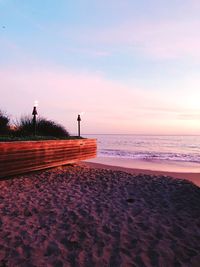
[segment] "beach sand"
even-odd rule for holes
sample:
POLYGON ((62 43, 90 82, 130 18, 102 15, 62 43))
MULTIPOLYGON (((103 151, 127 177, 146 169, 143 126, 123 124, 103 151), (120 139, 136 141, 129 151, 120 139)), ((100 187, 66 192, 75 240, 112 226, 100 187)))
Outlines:
MULTIPOLYGON (((107 169, 121 171, 127 172, 133 174, 137 174, 156 175, 161 175, 173 177, 173 178, 184 179, 188 180, 200 187, 200 172, 198 172, 194 169, 191 168, 183 169, 182 166, 178 168, 177 167, 171 168, 171 165, 163 164, 160 165, 163 166, 159 168, 164 170, 160 170, 156 165, 149 163, 146 166, 143 161, 131 161, 125 160, 119 159, 121 160, 115 160, 107 158, 101 159, 103 160, 96 159, 93 161, 87 161, 80 163, 88 167, 102 169, 107 169), (149 169, 145 168, 149 166, 149 169), (172 169, 173 171, 170 170, 172 169)), ((200 167, 198 167, 198 171, 200 167)))
POLYGON ((0 266, 25 266, 29 267, 36 266, 70 266, 101 267, 106 266, 111 267, 148 266, 177 267, 182 266, 189 267, 200 267, 200 188, 189 181, 180 179, 175 179, 162 175, 155 176, 155 173, 142 174, 127 172, 104 166, 93 166, 88 163, 82 163, 78 165, 65 167, 23 175, 0 181, 0 266))

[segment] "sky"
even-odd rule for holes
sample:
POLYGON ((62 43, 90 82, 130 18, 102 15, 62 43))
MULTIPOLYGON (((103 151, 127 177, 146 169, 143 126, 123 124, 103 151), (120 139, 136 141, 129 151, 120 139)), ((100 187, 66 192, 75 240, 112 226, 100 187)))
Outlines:
POLYGON ((13 121, 25 115, 31 115, 35 99, 39 102, 37 109, 40 116, 53 120, 64 125, 71 134, 75 134, 77 130, 77 115, 81 112, 81 134, 88 134, 104 133, 129 134, 200 134, 200 0, 108 0, 58 0, 0 0, 0 109, 8 113, 13 121))

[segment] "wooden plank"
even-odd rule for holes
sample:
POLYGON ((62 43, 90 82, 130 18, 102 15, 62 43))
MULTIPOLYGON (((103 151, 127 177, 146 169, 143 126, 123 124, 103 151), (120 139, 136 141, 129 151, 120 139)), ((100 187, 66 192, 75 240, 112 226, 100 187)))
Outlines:
POLYGON ((53 160, 51 159, 45 159, 45 160, 41 162, 41 161, 34 162, 34 161, 25 162, 25 166, 24 168, 24 164, 16 164, 9 167, 11 168, 3 168, 1 171, 2 174, 8 170, 10 171, 15 170, 22 169, 26 168, 28 170, 33 167, 37 168, 36 169, 41 166, 49 166, 50 164, 59 166, 60 162, 62 165, 69 161, 79 161, 86 158, 90 158, 95 157, 95 154, 88 153, 81 157, 79 156, 76 157, 74 156, 69 157, 65 159, 57 158, 53 160))
POLYGON ((44 146, 32 145, 24 148, 20 146, 13 148, 9 149, 9 147, 8 145, 6 150, 0 148, 0 151, 3 153, 11 154, 16 153, 25 152, 29 152, 33 150, 47 150, 52 149, 50 150, 59 149, 63 149, 63 148, 67 149, 71 149, 72 147, 77 148, 75 147, 81 148, 90 147, 94 147, 95 143, 90 143, 82 145, 77 144, 73 144, 69 145, 68 144, 62 145, 58 144, 58 146, 50 146, 52 145, 46 146, 48 145, 44 146))
MULTIPOLYGON (((15 147, 15 149, 12 149, 12 146, 10 150, 9 149, 9 145, 7 145, 7 150, 9 151, 6 151, 6 155, 12 154, 16 153, 16 154, 20 153, 31 152, 35 150, 37 151, 44 150, 44 151, 49 150, 67 149, 78 148, 94 147, 94 144, 96 147, 96 144, 93 143, 92 145, 86 144, 83 146, 81 146, 75 143, 76 144, 71 144, 71 146, 62 146, 58 145, 57 148, 55 145, 54 147, 50 146, 44 147, 45 146, 39 147, 37 145, 35 146, 30 146, 27 148, 23 148, 19 146, 20 147, 15 147)), ((0 155, 5 155, 5 151, 0 148, 0 155)))
POLYGON ((95 157, 95 155, 90 154, 86 156, 78 159, 78 160, 74 158, 75 159, 68 159, 68 160, 48 163, 43 164, 35 166, 33 165, 25 168, 23 167, 19 168, 19 167, 12 170, 10 169, 3 172, 2 170, 0 178, 8 176, 13 175, 19 174, 26 173, 33 171, 45 169, 59 166, 66 165, 71 163, 75 163, 75 162, 87 159, 88 157, 91 158, 95 157))
POLYGON ((94 148, 94 146, 90 146, 88 147, 80 148, 80 147, 62 148, 57 148, 59 149, 54 148, 54 149, 38 150, 34 150, 34 149, 27 151, 16 151, 11 154, 12 153, 1 153, 0 156, 0 164, 6 161, 16 160, 20 160, 26 158, 32 158, 34 154, 35 156, 39 155, 44 156, 47 154, 50 156, 51 155, 66 153, 73 153, 75 152, 80 153, 83 149, 84 151, 88 150, 95 151, 94 148))
POLYGON ((11 175, 28 172, 33 170, 37 170, 66 164, 86 159, 95 157, 97 148, 96 141, 95 139, 80 139, 76 140, 50 140, 46 141, 6 142, 0 142, 0 177, 3 177, 7 175, 11 175))
POLYGON ((58 159, 63 160, 71 158, 79 158, 84 157, 90 155, 90 154, 95 156, 96 154, 97 153, 93 150, 87 150, 83 152, 85 153, 75 152, 71 152, 65 153, 65 152, 52 155, 39 155, 34 157, 34 156, 23 158, 24 157, 18 158, 17 158, 14 160, 4 161, 3 164, 0 164, 0 172, 2 168, 3 169, 10 167, 8 168, 12 168, 17 165, 27 165, 32 163, 33 161, 36 165, 37 164, 40 162, 44 162, 45 160, 52 161, 52 162, 57 160, 58 159))
POLYGON ((41 160, 44 158, 51 158, 53 161, 55 157, 66 158, 72 156, 81 155, 89 152, 90 153, 95 153, 97 152, 93 149, 85 149, 84 152, 83 152, 79 150, 74 150, 70 151, 70 150, 65 151, 65 150, 60 151, 56 151, 53 153, 48 153, 48 151, 45 153, 34 153, 27 155, 23 155, 23 154, 20 156, 15 155, 15 157, 9 158, 11 157, 6 158, 6 156, 1 162, 0 166, 5 164, 8 163, 12 163, 12 165, 15 161, 17 163, 22 161, 23 162, 30 160, 41 160))
POLYGON ((65 143, 58 142, 58 144, 52 143, 47 144, 46 141, 43 145, 42 143, 37 144, 39 143, 28 142, 28 144, 23 144, 24 142, 23 143, 13 144, 15 142, 9 143, 4 143, 3 147, 0 142, 0 152, 4 153, 2 152, 12 153, 16 151, 29 151, 33 149, 37 150, 42 149, 50 149, 48 148, 56 149, 60 147, 60 148, 67 147, 71 148, 72 146, 75 147, 79 147, 83 146, 83 147, 96 144, 94 142, 86 143, 88 142, 83 143, 83 140, 80 144, 80 142, 71 142, 66 141, 65 143))
POLYGON ((12 170, 7 171, 3 173, 1 173, 1 178, 13 175, 23 174, 28 173, 34 171, 42 170, 50 168, 52 168, 60 166, 69 164, 77 162, 77 160, 69 160, 67 161, 57 162, 45 165, 37 166, 37 167, 35 166, 31 167, 28 169, 24 170, 24 168, 12 170))

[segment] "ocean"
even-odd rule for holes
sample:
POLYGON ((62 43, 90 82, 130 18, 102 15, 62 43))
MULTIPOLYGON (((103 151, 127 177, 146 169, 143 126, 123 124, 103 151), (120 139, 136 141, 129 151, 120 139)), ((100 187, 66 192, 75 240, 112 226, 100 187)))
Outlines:
POLYGON ((168 164, 174 166, 188 166, 192 172, 194 166, 194 171, 200 170, 200 136, 174 136, 152 135, 133 135, 103 134, 101 135, 88 135, 85 137, 92 138, 96 138, 97 140, 98 151, 96 160, 101 159, 105 161, 105 158, 112 160, 117 160, 121 159, 122 161, 126 160, 130 163, 136 161, 147 162, 155 165, 159 163, 159 167, 161 163, 168 164))

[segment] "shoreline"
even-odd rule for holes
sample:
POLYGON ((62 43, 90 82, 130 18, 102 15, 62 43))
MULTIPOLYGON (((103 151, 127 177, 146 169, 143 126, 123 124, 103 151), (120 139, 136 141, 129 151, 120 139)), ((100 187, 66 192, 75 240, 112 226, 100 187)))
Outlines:
POLYGON ((200 187, 200 172, 184 172, 159 170, 151 170, 142 168, 128 167, 116 165, 114 165, 115 163, 114 161, 110 162, 106 162, 106 159, 104 163, 92 161, 84 161, 80 162, 80 165, 83 165, 91 168, 102 169, 109 169, 115 171, 123 171, 132 174, 141 174, 152 175, 161 176, 159 175, 169 176, 173 178, 180 179, 184 179, 188 180, 192 182, 199 187, 200 187), (112 164, 113 162, 113 166, 112 164))
POLYGON ((147 160, 141 159, 120 158, 114 157, 105 157, 97 156, 97 157, 86 161, 90 162, 99 163, 107 165, 119 166, 124 167, 138 169, 144 169, 154 171, 164 171, 171 172, 190 173, 200 173, 200 163, 190 162, 173 161, 165 160, 151 160, 145 159, 147 160))

